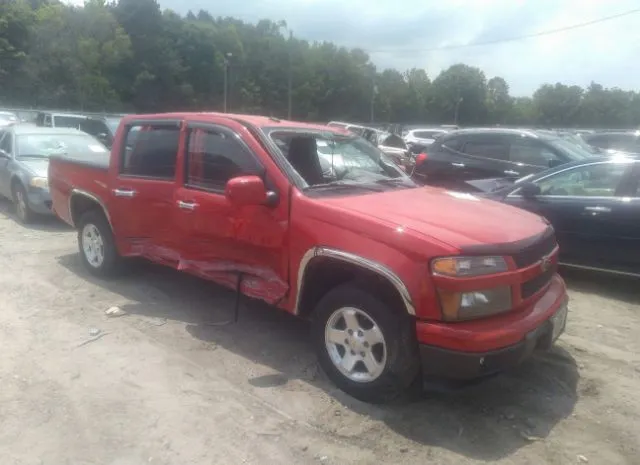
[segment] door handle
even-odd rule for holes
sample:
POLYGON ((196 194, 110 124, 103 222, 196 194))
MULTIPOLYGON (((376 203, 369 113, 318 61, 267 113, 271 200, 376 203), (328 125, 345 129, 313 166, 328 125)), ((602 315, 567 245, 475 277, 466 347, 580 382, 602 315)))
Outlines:
POLYGON ((505 169, 504 174, 509 175, 519 175, 519 172, 518 172, 511 170, 506 170, 505 169))
POLYGON ((451 165, 455 167, 461 167, 459 168, 465 167, 465 164, 463 163, 458 163, 452 162, 451 165))
POLYGON ((597 213, 606 213, 611 212, 611 208, 602 206, 588 206, 583 209, 586 211, 597 213))
POLYGON ((137 193, 135 190, 129 189, 113 189, 113 192, 116 197, 126 197, 130 198, 134 197, 137 193))
POLYGON ((195 210, 198 206, 198 204, 194 202, 186 202, 178 200, 177 203, 178 207, 182 209, 191 211, 195 210))

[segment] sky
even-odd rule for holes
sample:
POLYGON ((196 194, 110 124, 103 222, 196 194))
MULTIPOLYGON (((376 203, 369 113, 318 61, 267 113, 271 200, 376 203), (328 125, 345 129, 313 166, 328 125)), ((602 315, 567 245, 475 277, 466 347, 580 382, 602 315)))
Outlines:
MULTIPOLYGON (((253 23, 260 19, 285 20, 295 36, 312 41, 330 41, 342 46, 362 48, 369 53, 374 64, 380 69, 389 67, 399 69, 424 68, 432 79, 442 70, 453 64, 463 63, 481 68, 488 78, 501 75, 509 83, 511 94, 516 96, 531 95, 541 84, 559 82, 586 87, 593 80, 607 87, 640 90, 640 12, 589 26, 529 39, 482 46, 466 46, 473 43, 500 40, 567 27, 640 8, 640 0, 343 0, 158 0, 161 6, 183 14, 189 11, 206 10, 214 16, 232 16, 253 23), (434 49, 453 46, 463 47, 438 50, 434 49)), ((67 0, 73 3, 82 3, 82 0, 67 0)))

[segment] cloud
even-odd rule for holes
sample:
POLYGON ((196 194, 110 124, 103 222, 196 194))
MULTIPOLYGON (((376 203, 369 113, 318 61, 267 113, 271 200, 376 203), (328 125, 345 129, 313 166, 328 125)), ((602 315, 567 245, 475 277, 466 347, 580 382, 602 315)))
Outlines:
POLYGON ((436 0, 244 0, 240 3, 221 0, 159 0, 162 7, 182 13, 203 9, 215 16, 233 16, 253 23, 261 19, 286 20, 296 37, 314 41, 330 41, 340 45, 365 49, 379 68, 391 67, 403 70, 414 67, 426 69, 432 78, 448 66, 461 62, 481 68, 489 78, 497 75, 506 78, 514 95, 531 94, 540 84, 560 82, 585 86, 594 80, 608 87, 639 89, 640 62, 637 58, 640 47, 640 13, 560 33, 523 40, 483 46, 438 50, 432 49, 489 41, 496 41, 569 26, 620 13, 638 7, 638 0, 618 0, 611 2, 600 0, 436 0))

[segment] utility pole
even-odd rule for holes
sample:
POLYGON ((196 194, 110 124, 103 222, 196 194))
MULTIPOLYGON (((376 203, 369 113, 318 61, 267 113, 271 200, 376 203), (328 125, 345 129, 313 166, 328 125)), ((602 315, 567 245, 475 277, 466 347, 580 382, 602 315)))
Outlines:
POLYGON ((461 96, 457 101, 455 106, 454 117, 454 124, 457 125, 458 123, 459 108, 461 103, 462 103, 463 99, 461 96))
POLYGON ((291 121, 292 115, 292 56, 293 36, 292 32, 289 28, 289 33, 288 56, 289 60, 288 75, 288 106, 287 119, 291 121))
POLYGON ((230 63, 229 59, 232 57, 232 53, 228 52, 230 53, 226 53, 223 59, 224 69, 224 84, 223 93, 224 97, 223 104, 223 112, 227 114, 228 108, 228 91, 229 71, 230 63))
POLYGON ((373 123, 374 121, 374 115, 375 97, 378 92, 378 88, 374 81, 372 79, 372 90, 370 106, 370 122, 373 123))

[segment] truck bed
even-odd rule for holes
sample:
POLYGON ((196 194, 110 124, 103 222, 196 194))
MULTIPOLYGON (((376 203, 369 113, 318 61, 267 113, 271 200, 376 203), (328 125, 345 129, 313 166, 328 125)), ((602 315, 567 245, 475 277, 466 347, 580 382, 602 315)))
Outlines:
POLYGON ((71 216, 69 200, 73 190, 85 192, 97 198, 103 203, 107 204, 108 196, 108 185, 109 153, 103 154, 93 154, 77 158, 61 155, 51 156, 49 167, 49 185, 52 201, 52 207, 57 216, 67 223, 73 226, 73 220, 71 216))

